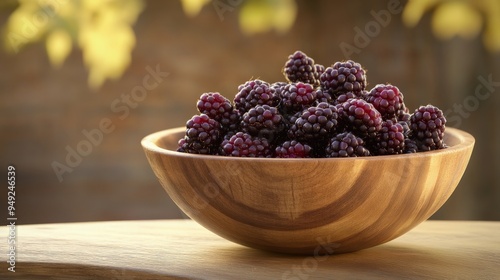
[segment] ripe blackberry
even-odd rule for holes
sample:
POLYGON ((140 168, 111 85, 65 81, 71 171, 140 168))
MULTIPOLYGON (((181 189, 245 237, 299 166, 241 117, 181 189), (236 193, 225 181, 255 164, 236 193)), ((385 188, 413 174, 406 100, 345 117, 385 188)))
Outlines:
POLYGON ((325 102, 329 104, 333 104, 334 103, 334 99, 331 94, 328 91, 320 89, 316 91, 317 96, 315 104, 316 105, 320 103, 325 102))
POLYGON ((370 151, 364 147, 364 141, 350 132, 343 132, 331 138, 326 148, 325 149, 327 158, 340 157, 357 157, 370 156, 370 151))
POLYGON ((284 129, 284 123, 283 118, 276 107, 272 107, 267 105, 257 105, 256 107, 252 108, 247 112, 243 115, 241 123, 241 128, 243 132, 247 132, 253 136, 258 136, 267 138, 271 142, 275 140, 284 129))
POLYGON ((207 154, 213 154, 220 141, 221 135, 222 137, 220 123, 215 120, 210 118, 205 114, 200 114, 192 117, 186 124, 186 131, 184 141, 180 140, 179 143, 179 150, 183 150, 188 153, 207 154))
POLYGON ((421 106, 410 116, 410 138, 416 142, 419 151, 425 151, 441 149, 446 147, 443 140, 443 137, 445 129, 446 119, 440 109, 432 105, 428 105, 426 106, 421 106))
POLYGON ((282 143, 275 148, 275 157, 278 158, 307 158, 311 157, 312 151, 312 147, 306 144, 303 144, 295 140, 290 140, 292 141, 286 141, 282 143))
POLYGON ((367 94, 367 92, 366 91, 356 92, 350 91, 341 94, 337 96, 335 100, 333 102, 334 105, 342 104, 343 103, 350 99, 364 99, 367 94))
POLYGON ((301 51, 297 51, 290 55, 284 67, 283 71, 284 75, 288 81, 293 83, 298 82, 302 82, 310 84, 315 84, 315 76, 316 70, 314 60, 301 51))
POLYGON ((332 134, 336 132, 339 117, 336 106, 326 103, 321 103, 316 106, 310 107, 304 110, 301 115, 289 129, 288 132, 288 138, 311 143, 315 142, 320 142, 329 138, 332 134))
POLYGON ((250 109, 258 105, 262 105, 277 106, 279 102, 279 97, 276 93, 276 90, 268 83, 261 80, 257 79, 248 81, 238 87, 238 93, 235 95, 234 102, 235 107, 242 115, 250 109))
POLYGON ((379 112, 375 109, 373 105, 361 99, 351 99, 341 104, 337 105, 341 121, 341 125, 345 128, 346 131, 350 131, 363 138, 375 138, 382 127, 382 118, 379 112))
POLYGON ((206 93, 203 93, 198 100, 197 105, 198 110, 200 113, 208 115, 212 119, 219 121, 224 117, 229 115, 233 111, 233 107, 230 101, 219 93, 217 92, 210 92, 206 93))
POLYGON ((242 132, 238 132, 227 140, 223 141, 220 146, 220 150, 219 154, 224 156, 243 157, 272 157, 272 152, 270 149, 270 145, 267 139, 258 137, 251 136, 250 134, 242 132))
POLYGON ((315 102, 318 94, 319 88, 318 90, 314 89, 312 85, 306 83, 300 82, 289 84, 283 87, 281 93, 280 111, 285 114, 292 114, 301 111, 310 106, 315 102))
POLYGON ((408 138, 406 138, 404 142, 405 143, 404 145, 405 147, 403 153, 407 154, 410 153, 417 153, 418 151, 417 143, 413 140, 408 138))
POLYGON ((314 75, 315 81, 314 85, 315 87, 319 87, 320 85, 320 77, 323 72, 324 74, 325 68, 326 67, 320 64, 315 64, 314 67, 315 70, 314 75))
POLYGON ((327 90, 335 97, 343 93, 351 91, 354 92, 360 92, 366 89, 366 83, 367 85, 365 71, 360 64, 355 62, 351 60, 344 62, 337 62, 332 66, 325 69, 324 73, 320 75, 320 84, 323 90, 327 90))
POLYGON ((403 108, 404 104, 403 99, 403 95, 397 87, 389 84, 378 84, 369 92, 365 99, 375 107, 379 111, 382 116, 383 120, 395 119, 403 108))
POLYGON ((399 154, 403 153, 405 146, 405 142, 404 127, 399 123, 395 123, 391 120, 387 120, 382 123, 382 127, 378 134, 376 138, 373 142, 370 148, 374 155, 388 155, 399 154))

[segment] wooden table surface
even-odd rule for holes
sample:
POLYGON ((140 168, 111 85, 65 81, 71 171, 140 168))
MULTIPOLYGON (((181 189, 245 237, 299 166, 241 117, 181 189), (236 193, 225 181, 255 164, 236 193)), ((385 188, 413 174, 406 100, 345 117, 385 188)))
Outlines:
POLYGON ((322 256, 296 256, 271 253, 244 247, 228 241, 212 233, 190 220, 155 220, 151 221, 126 221, 25 225, 17 226, 16 273, 9 272, 6 251, 8 231, 7 225, 0 229, 0 234, 5 242, 2 246, 0 279, 295 279, 483 279, 500 279, 500 222, 452 221, 426 221, 408 233, 386 244, 349 254, 322 256))

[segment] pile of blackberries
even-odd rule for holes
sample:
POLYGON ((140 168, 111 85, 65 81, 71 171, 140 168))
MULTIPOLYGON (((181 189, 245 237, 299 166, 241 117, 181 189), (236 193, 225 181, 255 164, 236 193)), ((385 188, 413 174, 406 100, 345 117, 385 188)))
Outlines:
POLYGON ((378 84, 367 92, 366 72, 360 64, 351 60, 335 63, 329 67, 317 64, 303 52, 297 51, 288 57, 283 70, 286 82, 269 83, 258 79, 248 81, 238 87, 238 91, 232 101, 217 92, 202 93, 196 105, 200 114, 192 117, 186 124, 186 134, 179 142, 178 151, 187 153, 245 157, 308 158, 353 157, 402 154, 441 149, 446 147, 443 138, 446 120, 441 110, 432 105, 422 106, 410 113, 404 102, 403 94, 396 86, 389 84, 378 84))

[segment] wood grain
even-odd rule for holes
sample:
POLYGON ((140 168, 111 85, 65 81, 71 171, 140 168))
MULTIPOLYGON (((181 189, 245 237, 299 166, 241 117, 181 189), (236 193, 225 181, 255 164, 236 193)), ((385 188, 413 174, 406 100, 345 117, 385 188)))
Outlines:
MULTIPOLYGON (((16 273, 7 272, 6 254, 1 254, 0 279, 192 279, 498 279, 500 272, 500 222, 442 221, 426 221, 401 237, 382 245, 348 254, 332 255, 303 256, 279 254, 248 248, 228 241, 212 233, 191 220, 158 220, 154 221, 132 221, 23 225, 17 227, 18 240, 16 273)), ((7 236, 7 227, 1 227, 0 235, 7 236)))
POLYGON ((357 158, 317 159, 274 159, 240 158, 188 154, 175 152, 176 144, 183 134, 184 128, 163 131, 146 137, 142 142, 145 151, 153 170, 169 196, 187 215, 208 229, 229 240, 251 247, 286 253, 313 254, 317 251, 341 253, 355 251, 384 243, 401 235, 428 218, 439 209, 452 193, 463 175, 472 152, 475 139, 470 135, 457 129, 447 128, 445 141, 450 147, 443 150, 404 155, 357 158))

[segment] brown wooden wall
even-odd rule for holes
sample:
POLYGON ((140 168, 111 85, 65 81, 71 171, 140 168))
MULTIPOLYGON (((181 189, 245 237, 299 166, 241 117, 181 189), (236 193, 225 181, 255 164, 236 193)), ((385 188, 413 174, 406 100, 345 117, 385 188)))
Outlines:
MULTIPOLYGON (((285 34, 272 33, 250 37, 244 36, 238 28, 237 12, 225 12, 222 22, 212 5, 206 6, 197 18, 188 18, 183 14, 179 1, 146 1, 147 6, 136 24, 137 46, 134 50, 132 64, 120 80, 106 83, 99 91, 89 90, 86 80, 87 73, 83 65, 80 50, 74 50, 61 69, 54 69, 49 63, 42 44, 31 46, 15 56, 0 52, 0 171, 5 177, 8 163, 17 167, 17 213, 20 223, 35 223, 101 220, 174 218, 183 217, 156 180, 146 160, 139 142, 146 135, 152 132, 182 125, 195 113, 196 98, 203 92, 218 91, 229 97, 234 96, 238 85, 255 76, 271 82, 283 80, 280 71, 288 54, 298 49, 305 51, 318 62, 327 65, 346 58, 340 46, 348 44, 360 47, 350 57, 368 68, 368 81, 371 86, 390 81, 402 90, 410 108, 431 103, 447 111, 451 125, 467 131, 476 137, 476 146, 467 171, 453 196, 433 218, 500 220, 500 87, 498 83, 478 97, 474 93, 482 78, 500 82, 500 55, 485 52, 480 38, 468 41, 459 39, 443 42, 432 36, 428 16, 414 29, 403 27, 400 13, 392 14, 389 22, 363 44, 356 43, 355 27, 363 29, 375 19, 370 12, 387 9, 388 0, 375 1, 299 1, 299 14, 292 30, 285 34), (110 133, 103 133, 103 137, 70 173, 65 173, 60 183, 51 165, 54 161, 65 163, 68 147, 74 149, 86 138, 81 130, 92 131, 98 128, 103 119, 114 128, 110 133), (121 99, 131 95, 136 86, 141 86, 148 67, 170 73, 156 87, 128 105, 121 99)), ((7 11, 0 11, 0 24, 5 22, 7 11)), ((6 201, 6 191, 1 191, 2 201, 6 201)))

